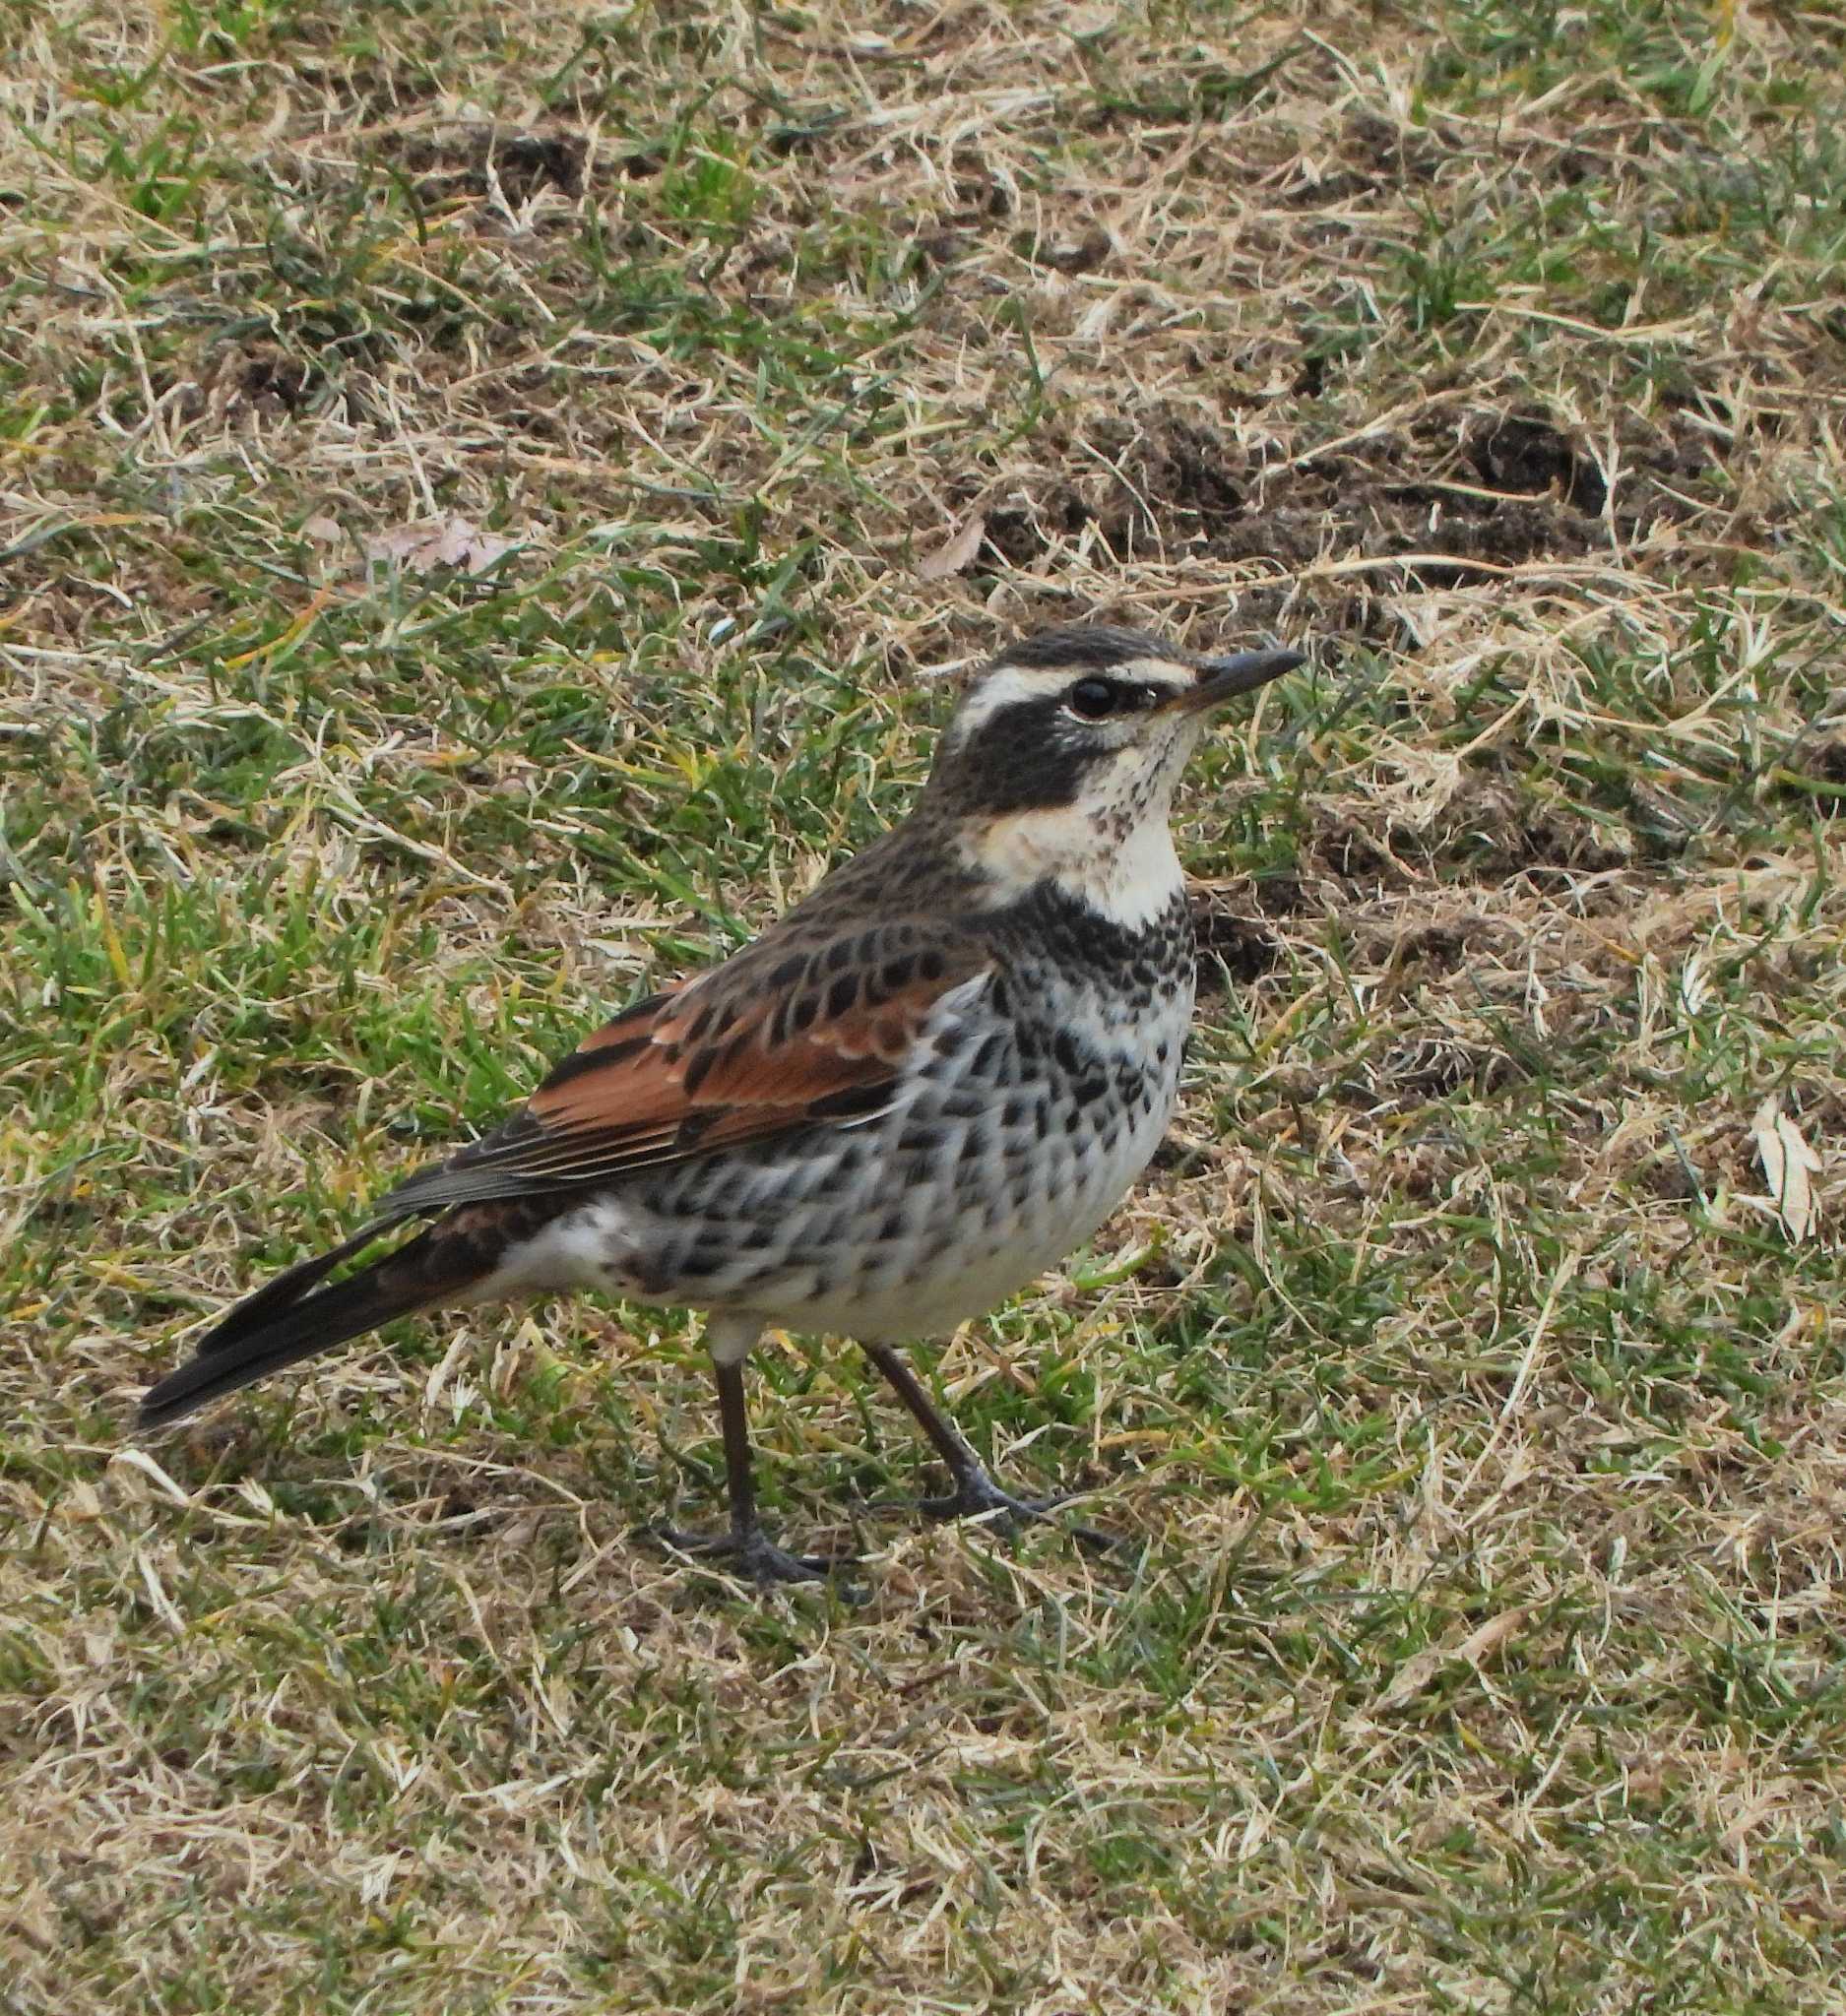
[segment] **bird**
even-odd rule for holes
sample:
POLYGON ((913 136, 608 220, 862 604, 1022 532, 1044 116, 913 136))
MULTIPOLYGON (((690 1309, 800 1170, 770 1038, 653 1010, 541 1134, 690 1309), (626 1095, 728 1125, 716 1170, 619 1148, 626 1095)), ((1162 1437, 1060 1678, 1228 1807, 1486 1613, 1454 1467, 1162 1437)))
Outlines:
POLYGON ((899 1353, 989 1311, 1090 1238, 1128 1191, 1162 1141, 1177 1100, 1194 998, 1194 934, 1170 821, 1176 786, 1213 711, 1304 663, 1305 653, 1277 646, 1207 656, 1136 629, 1090 622, 1016 638, 968 679, 909 815, 833 870, 762 935, 716 967, 641 998, 591 1033, 498 1126, 387 1193, 352 1236, 283 1273, 229 1309, 182 1365, 145 1392, 138 1425, 159 1428, 265 1376, 413 1313, 588 1290, 702 1312, 726 1456, 729 1520, 712 1533, 661 1529, 669 1545, 764 1586, 823 1578, 838 1562, 783 1548, 759 1518, 742 1372, 767 1329, 854 1339, 917 1421, 949 1474, 950 1493, 922 1501, 925 1513, 1018 1526, 1065 1501, 1017 1497, 997 1483, 899 1353), (394 1233, 401 1243, 342 1272, 394 1233))

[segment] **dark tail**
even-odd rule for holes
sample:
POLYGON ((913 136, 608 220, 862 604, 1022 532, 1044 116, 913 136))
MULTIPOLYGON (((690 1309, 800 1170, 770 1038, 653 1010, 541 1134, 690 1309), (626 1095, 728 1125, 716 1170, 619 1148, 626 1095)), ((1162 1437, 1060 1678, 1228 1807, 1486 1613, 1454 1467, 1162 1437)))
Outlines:
POLYGON ((293 1267, 234 1307, 202 1341, 194 1358, 151 1388, 142 1400, 137 1423, 144 1429, 164 1425, 261 1377, 358 1336, 400 1316, 458 1295, 489 1269, 473 1240, 451 1236, 440 1224, 336 1284, 319 1286, 330 1272, 391 1228, 389 1220, 372 1224, 329 1253, 293 1267))

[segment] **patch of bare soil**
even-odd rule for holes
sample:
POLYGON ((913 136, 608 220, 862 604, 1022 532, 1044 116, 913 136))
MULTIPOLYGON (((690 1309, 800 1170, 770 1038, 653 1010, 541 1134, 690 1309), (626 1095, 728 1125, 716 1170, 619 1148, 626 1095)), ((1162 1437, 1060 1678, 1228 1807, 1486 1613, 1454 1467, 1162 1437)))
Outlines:
POLYGON ((1222 893, 1200 894, 1193 899, 1192 914, 1199 958, 1197 983, 1202 998, 1222 991, 1226 975, 1233 983, 1253 981, 1274 969, 1283 956, 1283 948, 1277 936, 1243 914, 1222 893))
POLYGON ((1248 446, 1199 410, 1160 405, 1139 412, 1088 412, 1075 427, 1050 427, 1041 441, 1042 470, 988 518, 992 552, 1013 566, 1030 566, 1090 525, 1118 556, 1189 553, 1230 562, 1269 561, 1296 570, 1323 560, 1402 557, 1405 576, 1428 588, 1452 588, 1525 562, 1578 559, 1609 548, 1611 534, 1631 540, 1659 520, 1684 521, 1699 507, 1683 489, 1712 465, 1709 436, 1628 420, 1628 431, 1641 434, 1611 515, 1608 479, 1587 441, 1553 419, 1529 410, 1455 413, 1442 402, 1410 422, 1291 458, 1274 435, 1248 446))
POLYGON ((561 131, 506 131, 486 126, 444 132, 404 135, 397 148, 398 163, 425 201, 484 196, 495 181, 509 202, 519 204, 548 186, 573 199, 583 194, 589 146, 583 135, 561 131))

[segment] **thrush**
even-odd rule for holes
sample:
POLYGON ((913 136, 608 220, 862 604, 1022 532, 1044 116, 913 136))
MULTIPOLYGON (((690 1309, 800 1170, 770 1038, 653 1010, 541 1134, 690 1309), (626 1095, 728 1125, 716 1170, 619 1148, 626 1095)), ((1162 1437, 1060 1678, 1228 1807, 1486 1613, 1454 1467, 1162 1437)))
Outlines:
POLYGON ((351 1238, 279 1276, 233 1308, 141 1404, 142 1425, 165 1424, 259 1378, 413 1312, 585 1289, 704 1312, 727 1459, 730 1523, 715 1535, 668 1534, 679 1547, 723 1556, 760 1583, 820 1577, 831 1563, 784 1550, 758 1518, 743 1386, 743 1364, 765 1328, 842 1334, 859 1343, 935 1447, 953 1486, 928 1512, 1015 1522, 1050 1508, 1001 1490, 897 1352, 901 1343, 940 1336, 989 1309, 1092 1236, 1151 1159, 1173 1112, 1194 994, 1194 939, 1169 822, 1174 789, 1211 710, 1304 662, 1291 649, 1203 657, 1136 630, 1083 625, 1016 641, 974 678, 943 732, 929 777, 908 818, 832 872, 761 937, 719 967, 633 1004, 587 1038, 500 1126, 389 1193, 351 1238), (411 1221, 428 1222, 394 1249, 338 1273, 411 1221))

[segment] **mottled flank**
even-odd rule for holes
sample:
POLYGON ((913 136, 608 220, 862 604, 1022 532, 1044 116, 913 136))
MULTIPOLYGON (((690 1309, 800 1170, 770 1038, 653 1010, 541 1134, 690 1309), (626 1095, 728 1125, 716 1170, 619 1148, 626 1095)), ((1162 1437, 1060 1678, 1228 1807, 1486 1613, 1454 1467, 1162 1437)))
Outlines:
POLYGON ((974 928, 990 953, 989 976, 954 991, 923 1030, 903 1085, 862 1124, 800 1129, 715 1160, 699 1156, 653 1179, 628 1202, 604 1193, 560 1213, 554 1232, 534 1255, 509 1254, 502 1288, 511 1292, 558 1270, 548 1285, 600 1286, 654 1300, 752 1311, 765 1322, 846 1333, 868 1342, 941 1335, 1025 1283, 1094 1231, 1158 1146, 1172 1112, 1193 994, 1191 925, 1179 895, 1150 928, 1124 932, 1048 888, 974 928))

